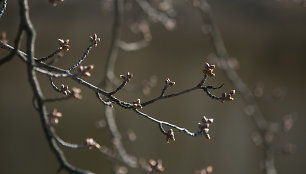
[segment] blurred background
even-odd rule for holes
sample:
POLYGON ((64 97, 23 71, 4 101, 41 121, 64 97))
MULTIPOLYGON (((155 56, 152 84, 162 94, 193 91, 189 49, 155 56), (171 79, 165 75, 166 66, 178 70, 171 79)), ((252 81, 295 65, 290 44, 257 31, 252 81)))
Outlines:
MULTIPOLYGON (((239 75, 249 88, 254 90, 258 103, 267 120, 273 122, 281 122, 286 115, 293 115, 297 120, 289 132, 277 134, 274 138, 274 146, 276 150, 275 163, 279 174, 293 173, 298 174, 306 173, 305 107, 306 69, 306 9, 297 1, 255 0, 210 0, 215 19, 219 26, 228 51, 239 75), (281 148, 292 143, 296 152, 289 155, 284 155, 281 148)), ((128 110, 114 106, 118 126, 123 136, 123 142, 129 154, 146 160, 153 159, 161 159, 165 168, 164 174, 183 173, 191 173, 211 165, 215 174, 257 174, 262 173, 263 148, 254 144, 252 136, 256 134, 256 127, 251 117, 246 114, 246 105, 237 91, 234 102, 221 103, 211 99, 200 90, 185 95, 157 102, 142 110, 158 119, 170 122, 193 131, 198 130, 197 125, 203 115, 215 119, 210 129, 211 141, 201 137, 191 137, 176 131, 176 142, 168 144, 156 125, 128 110), (132 129, 137 136, 136 141, 130 142, 126 133, 132 129)), ((199 12, 183 0, 174 3, 177 15, 176 28, 166 28, 159 23, 150 22, 152 39, 148 46, 140 50, 127 52, 120 50, 115 70, 117 75, 133 72, 134 77, 130 83, 137 86, 151 79, 157 83, 146 96, 141 90, 121 91, 116 95, 130 103, 140 97, 143 101, 158 96, 164 84, 164 79, 168 77, 177 83, 167 92, 173 92, 192 87, 201 80, 203 64, 213 56, 214 48, 208 35, 203 34, 202 20, 199 12)), ((59 165, 49 147, 41 126, 39 116, 32 106, 32 93, 26 76, 26 65, 17 57, 0 67, 0 121, 2 125, 0 129, 0 173, 55 173, 59 165)), ((48 55, 58 47, 57 38, 70 39, 71 48, 55 65, 67 69, 80 58, 88 45, 88 36, 97 33, 103 41, 92 50, 83 64, 94 64, 95 68, 92 72, 92 77, 86 79, 91 83, 98 84, 104 76, 105 63, 112 31, 113 14, 111 1, 96 1, 68 0, 54 7, 45 1, 30 1, 30 16, 37 33, 35 56, 40 57, 48 55)), ((69 142, 82 144, 87 137, 92 137, 101 144, 111 147, 111 136, 107 129, 97 128, 96 123, 104 119, 104 105, 97 100, 93 92, 68 79, 54 80, 57 85, 63 83, 81 88, 83 100, 68 100, 47 105, 50 112, 55 106, 63 115, 56 129, 60 137, 69 142)), ((112 173, 111 163, 103 156, 95 150, 73 150, 62 147, 68 159, 76 167, 90 170, 96 173, 112 173)), ((134 2, 129 4, 123 18, 122 39, 128 42, 136 41, 142 38, 141 34, 133 33, 131 26, 147 17, 134 2)), ((12 45, 19 25, 18 6, 17 1, 9 1, 6 11, 0 20, 0 32, 6 31, 8 43, 12 45)), ((221 69, 216 68, 216 77, 208 80, 207 84, 214 85, 225 84, 223 88, 214 92, 217 96, 234 88, 221 69)), ((46 76, 39 75, 44 94, 51 97, 60 95, 52 89, 46 76)), ((128 168, 129 173, 145 173, 141 170, 128 168)), ((0 58, 9 53, 0 49, 0 58)))

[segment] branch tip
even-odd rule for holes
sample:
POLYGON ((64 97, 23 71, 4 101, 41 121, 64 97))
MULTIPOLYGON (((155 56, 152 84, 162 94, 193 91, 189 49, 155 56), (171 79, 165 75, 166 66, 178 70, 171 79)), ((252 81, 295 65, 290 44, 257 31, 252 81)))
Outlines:
POLYGON ((101 40, 102 39, 98 38, 97 34, 93 34, 95 35, 88 37, 90 38, 90 42, 92 42, 95 47, 96 47, 101 40))
POLYGON ((58 48, 61 52, 62 50, 69 51, 70 47, 69 42, 71 41, 68 39, 64 40, 62 39, 58 39, 59 46, 60 47, 58 48))

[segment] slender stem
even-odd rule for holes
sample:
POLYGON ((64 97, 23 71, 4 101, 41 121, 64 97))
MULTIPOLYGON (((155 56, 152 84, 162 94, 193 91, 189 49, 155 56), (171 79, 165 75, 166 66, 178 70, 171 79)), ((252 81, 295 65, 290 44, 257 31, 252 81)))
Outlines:
POLYGON ((185 90, 183 90, 179 92, 167 95, 163 95, 163 92, 162 95, 159 96, 148 101, 144 102, 141 104, 143 107, 147 105, 151 104, 159 100, 173 97, 177 96, 193 91, 197 89, 200 89, 201 87, 196 86, 185 90))
POLYGON ((2 3, 2 6, 0 12, 0 18, 1 18, 5 11, 7 6, 7 0, 1 0, 0 3, 2 3))
POLYGON ((154 118, 150 116, 149 115, 142 112, 137 109, 134 109, 135 112, 140 115, 152 121, 157 123, 159 126, 163 134, 166 134, 166 132, 163 128, 162 125, 166 125, 170 127, 174 128, 178 130, 186 133, 187 135, 192 136, 197 136, 202 135, 203 131, 204 130, 201 130, 197 132, 190 132, 188 129, 180 127, 176 125, 172 124, 168 122, 162 121, 154 118))
POLYGON ((112 95, 116 93, 120 90, 127 84, 127 80, 124 80, 121 84, 121 85, 117 87, 114 91, 113 91, 108 94, 112 95))
POLYGON ((36 59, 36 61, 45 61, 53 57, 61 51, 62 50, 58 49, 57 50, 53 52, 49 55, 48 56, 36 59))
POLYGON ((94 43, 92 42, 85 51, 83 55, 76 64, 74 64, 70 69, 69 67, 69 71, 71 71, 75 69, 80 66, 80 65, 82 62, 82 60, 83 62, 93 47, 94 45, 94 43))

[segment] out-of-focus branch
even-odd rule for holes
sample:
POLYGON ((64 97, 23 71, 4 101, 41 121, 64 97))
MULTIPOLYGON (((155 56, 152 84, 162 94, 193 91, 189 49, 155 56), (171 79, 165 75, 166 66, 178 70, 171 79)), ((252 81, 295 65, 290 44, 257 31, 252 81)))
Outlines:
MULTIPOLYGON (((236 71, 227 64, 225 64, 226 66, 224 69, 225 74, 239 92, 243 98, 248 107, 253 111, 250 114, 254 121, 256 126, 262 137, 264 137, 269 128, 269 124, 264 117, 261 110, 258 105, 254 96, 251 91, 239 76, 236 71)), ((223 62, 228 62, 229 57, 221 34, 217 25, 213 17, 212 11, 210 6, 207 0, 193 0, 194 5, 199 9, 203 19, 203 23, 208 26, 209 34, 211 37, 215 50, 217 57, 222 60, 227 60, 223 62)), ((264 143, 265 163, 265 174, 277 174, 274 162, 274 153, 270 143, 264 143)))
MULTIPOLYGON (((123 10, 123 1, 121 0, 114 0, 114 20, 112 28, 112 35, 111 39, 110 48, 108 52, 106 66, 105 64, 106 76, 103 82, 106 83, 106 81, 111 81, 115 76, 114 71, 118 53, 119 49, 118 45, 118 41, 120 41, 121 29, 121 23, 123 15, 122 16, 123 10)), ((111 84, 108 85, 104 84, 102 84, 106 86, 111 86, 111 84)), ((108 87, 111 88, 113 87, 108 87)))
POLYGON ((149 45, 149 43, 152 39, 152 35, 150 29, 149 23, 146 21, 141 21, 140 23, 134 24, 131 26, 131 30, 135 33, 140 33, 143 35, 143 39, 139 40, 140 41, 131 42, 127 42, 122 40, 118 40, 117 45, 120 48, 124 51, 135 51, 143 48, 149 45))
MULTIPOLYGON (((114 0, 114 20, 112 30, 113 31, 111 39, 110 48, 108 52, 107 60, 105 70, 105 76, 103 80, 103 86, 104 84, 106 90, 108 91, 112 91, 113 89, 112 85, 115 78, 116 79, 114 71, 115 70, 115 66, 119 49, 118 45, 120 40, 121 28, 121 23, 123 15, 123 4, 124 4, 123 0, 114 0)), ((115 149, 118 153, 120 157, 128 166, 133 167, 137 167, 137 162, 132 160, 132 159, 127 153, 125 148, 122 143, 121 139, 121 135, 118 129, 115 118, 114 112, 112 107, 106 107, 105 110, 105 116, 108 126, 109 129, 112 135, 113 139, 115 143, 113 143, 115 149)))
MULTIPOLYGON (((234 69, 230 68, 231 67, 227 65, 227 66, 224 70, 227 77, 228 77, 239 92, 249 107, 251 107, 254 109, 254 113, 252 115, 253 118, 256 123, 256 126, 260 129, 266 129, 267 127, 267 123, 254 97, 251 91, 250 90, 242 80, 234 69)), ((203 18, 203 22, 207 25, 209 26, 209 33, 211 37, 216 53, 216 54, 219 59, 223 59, 228 60, 229 58, 222 36, 216 23, 213 18, 213 16, 210 5, 208 4, 207 0, 200 0, 201 4, 199 8, 203 18)))
POLYGON ((141 40, 136 42, 128 43, 124 41, 119 40, 118 43, 118 48, 119 46, 122 50, 127 51, 133 51, 138 50, 147 46, 148 46, 149 42, 145 40, 141 40))
POLYGON ((136 0, 136 1, 143 11, 145 13, 153 20, 155 20, 159 22, 164 25, 166 29, 171 30, 175 28, 176 24, 176 20, 171 18, 169 18, 167 14, 160 11, 159 11, 153 7, 151 5, 148 1, 144 0, 136 0))

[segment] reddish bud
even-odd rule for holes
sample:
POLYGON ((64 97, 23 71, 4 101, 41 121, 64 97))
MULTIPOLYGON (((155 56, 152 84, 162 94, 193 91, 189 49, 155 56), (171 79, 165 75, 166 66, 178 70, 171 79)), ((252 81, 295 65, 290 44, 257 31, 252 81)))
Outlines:
POLYGON ((175 85, 175 82, 171 81, 168 77, 165 81, 165 84, 171 86, 175 85))
POLYGON ((166 140, 168 144, 170 141, 170 140, 174 142, 175 141, 174 132, 171 128, 167 133, 167 135, 166 140))
POLYGON ((96 47, 98 43, 99 43, 101 39, 99 38, 98 38, 97 34, 92 35, 94 36, 90 36, 90 43, 91 41, 94 45, 96 47))
POLYGON ((88 148, 88 149, 92 150, 90 149, 97 148, 98 149, 102 147, 97 143, 97 142, 92 139, 94 138, 86 138, 85 143, 85 144, 88 148))
POLYGON ((211 139, 210 135, 208 134, 204 134, 206 139, 211 139))
POLYGON ((70 47, 69 42, 71 41, 69 39, 65 40, 61 39, 58 39, 59 47, 60 45, 59 50, 63 50, 68 51, 70 47))
POLYGON ((141 101, 142 100, 138 99, 137 100, 133 102, 134 109, 135 108, 141 109, 142 108, 141 101))

